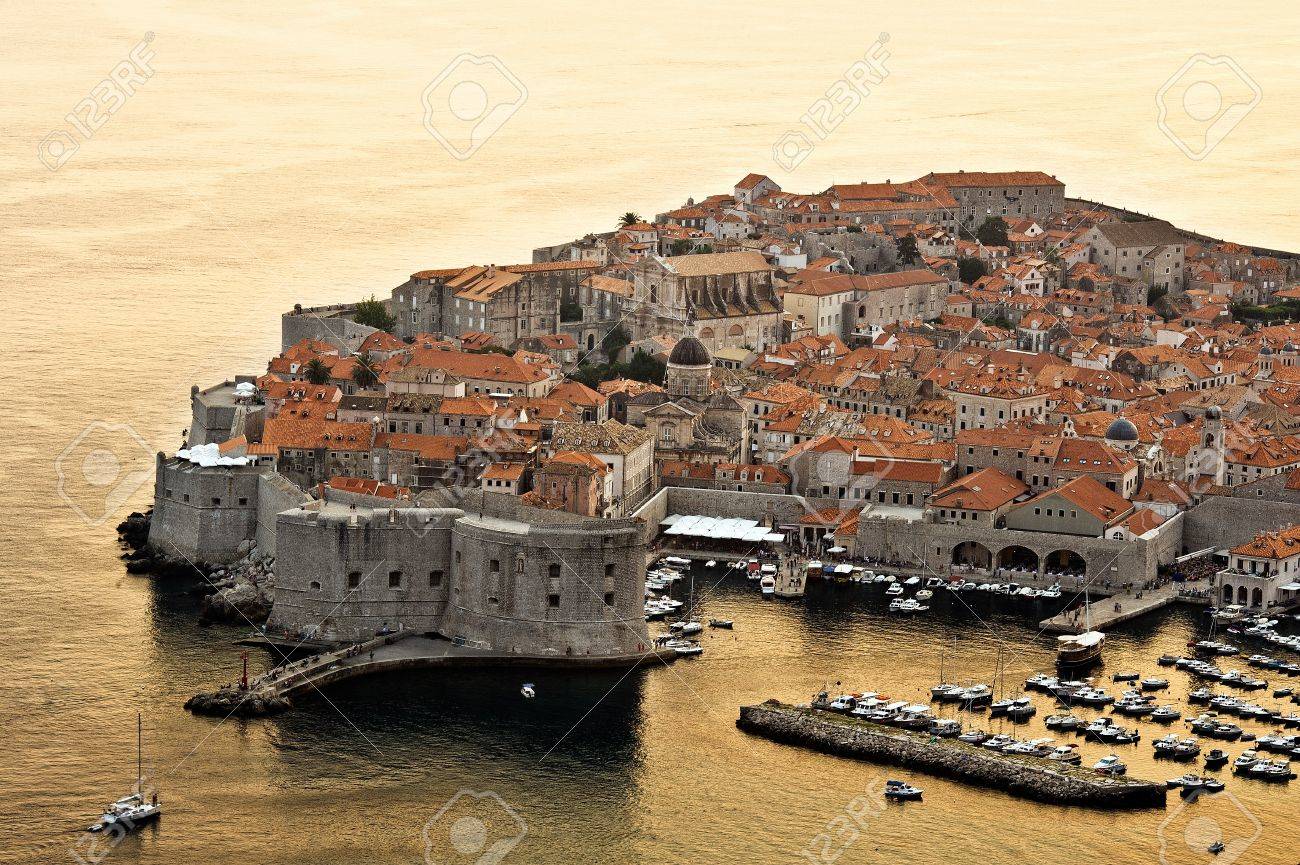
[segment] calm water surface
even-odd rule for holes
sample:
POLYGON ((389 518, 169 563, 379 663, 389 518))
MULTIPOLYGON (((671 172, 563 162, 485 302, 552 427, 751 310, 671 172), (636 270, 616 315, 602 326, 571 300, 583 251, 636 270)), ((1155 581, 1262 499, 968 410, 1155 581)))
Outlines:
MULTIPOLYGON (((364 12, 333 4, 56 3, 6 5, 0 140, 0 280, 8 312, 0 439, 0 726, 7 740, 0 761, 0 862, 66 861, 93 809, 132 779, 134 712, 144 711, 150 766, 168 800, 165 822, 115 849, 114 862, 421 862, 423 826, 459 788, 496 791, 528 824, 519 861, 790 861, 883 770, 748 739, 733 728, 737 705, 773 696, 800 700, 834 680, 918 696, 937 676, 939 645, 954 640, 964 674, 987 679, 1001 641, 1013 650, 1012 680, 1045 666, 1052 646, 1031 627, 1036 615, 893 621, 851 587, 791 605, 763 603, 748 584, 720 586, 704 612, 737 619, 735 634, 708 634, 705 658, 631 676, 537 676, 538 700, 521 701, 515 675, 441 674, 361 682, 279 719, 247 723, 193 718, 179 708, 189 693, 236 674, 238 629, 197 627, 190 587, 125 576, 110 526, 147 499, 151 453, 178 444, 190 385, 261 368, 278 347, 277 314, 295 302, 338 302, 385 291, 422 267, 528 260, 530 247, 609 227, 628 208, 649 215, 730 186, 748 170, 770 173, 789 189, 818 190, 835 181, 916 177, 930 170, 1042 168, 1065 180, 1072 194, 1108 199, 1231 238, 1296 249, 1295 200, 1296 11, 1291 5, 1224 16, 1222 6, 1105 4, 1092 11, 1007 3, 994 14, 962 4, 880 8, 834 2, 808 8, 660 3, 650 15, 615 6, 563 11, 550 4, 368 4, 364 12), (421 127, 421 91, 460 51, 496 55, 528 89, 527 103, 471 160, 452 160, 421 127), (1204 161, 1187 160, 1155 127, 1155 92, 1196 51, 1234 57, 1263 93, 1259 106, 1204 161), (890 77, 791 173, 771 162, 771 147, 883 32, 889 33, 890 77), (37 146, 147 33, 157 72, 55 173, 36 159, 37 146)), ((885 809, 839 860, 1155 862, 1163 813, 1107 815, 1035 805, 930 778, 923 806, 885 809)), ((1297 792, 1236 781, 1229 787, 1259 823, 1259 837, 1240 861, 1293 861, 1297 792)), ((1112 640, 1109 666, 1145 669, 1191 635, 1192 621, 1176 613, 1112 640)), ((1175 820, 1209 817, 1249 835, 1252 824, 1224 797, 1175 820)), ((1136 774, 1162 778, 1182 771, 1150 765, 1148 740, 1125 753, 1136 774)))

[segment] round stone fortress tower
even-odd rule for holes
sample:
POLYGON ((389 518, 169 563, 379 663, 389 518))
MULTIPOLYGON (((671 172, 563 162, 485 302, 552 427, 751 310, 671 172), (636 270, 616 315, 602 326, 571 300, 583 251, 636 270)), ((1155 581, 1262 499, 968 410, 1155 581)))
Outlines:
POLYGON ((643 610, 645 560, 644 524, 638 520, 602 520, 524 506, 513 496, 474 491, 456 508, 390 508, 315 502, 277 516, 277 576, 269 627, 336 640, 364 640, 385 627, 432 633, 507 656, 616 661, 641 657, 651 647, 643 610))

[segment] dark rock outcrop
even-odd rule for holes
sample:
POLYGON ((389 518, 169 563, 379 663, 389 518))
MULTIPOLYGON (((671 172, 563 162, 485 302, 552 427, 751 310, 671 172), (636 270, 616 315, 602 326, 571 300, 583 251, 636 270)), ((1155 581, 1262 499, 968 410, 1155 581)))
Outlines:
POLYGON ((258 717, 276 714, 291 708, 292 704, 290 698, 247 691, 235 686, 226 686, 214 692, 195 695, 185 702, 184 708, 198 715, 225 717, 258 717))
POLYGON ((996 754, 949 739, 939 739, 812 709, 798 708, 770 700, 760 705, 741 707, 737 727, 744 731, 787 744, 798 745, 825 753, 900 766, 1003 791, 1039 801, 1106 809, 1164 807, 1166 793, 1165 785, 1137 779, 1104 777, 1084 769, 1066 766, 1039 758, 996 754))

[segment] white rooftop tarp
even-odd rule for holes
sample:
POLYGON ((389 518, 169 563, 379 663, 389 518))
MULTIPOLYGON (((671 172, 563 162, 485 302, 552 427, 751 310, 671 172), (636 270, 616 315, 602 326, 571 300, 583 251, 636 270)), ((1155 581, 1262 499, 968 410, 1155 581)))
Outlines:
POLYGON ((665 535, 708 538, 724 540, 737 540, 755 542, 785 540, 783 535, 769 533, 767 528, 759 525, 757 521, 738 518, 722 518, 699 515, 673 515, 660 523, 670 527, 664 530, 665 535))
POLYGON ((176 451, 175 456, 179 459, 186 460, 202 467, 227 466, 243 466, 251 464, 251 460, 246 457, 226 457, 220 455, 218 443, 198 445, 188 449, 183 449, 176 451))

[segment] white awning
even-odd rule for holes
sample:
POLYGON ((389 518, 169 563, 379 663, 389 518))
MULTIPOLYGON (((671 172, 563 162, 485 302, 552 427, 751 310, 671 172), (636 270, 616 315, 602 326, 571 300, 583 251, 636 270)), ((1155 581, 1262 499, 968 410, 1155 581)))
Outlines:
POLYGON ((845 547, 839 546, 835 546, 826 551, 829 553, 842 553, 847 551, 845 547))
POLYGON ((1300 590, 1300 582, 1292 582, 1281 586, 1280 589, 1286 591, 1291 591, 1300 590))

